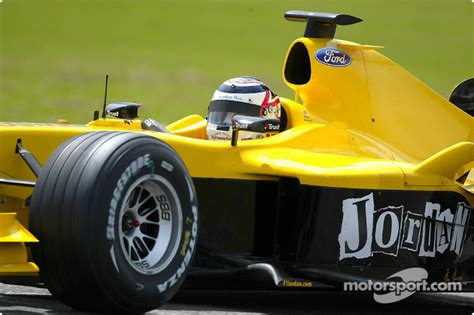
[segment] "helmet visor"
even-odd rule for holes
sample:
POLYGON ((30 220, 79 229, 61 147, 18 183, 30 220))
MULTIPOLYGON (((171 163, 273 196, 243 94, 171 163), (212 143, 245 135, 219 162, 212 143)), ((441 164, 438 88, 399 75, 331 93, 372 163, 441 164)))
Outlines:
POLYGON ((213 124, 221 126, 231 126, 233 116, 238 115, 242 115, 258 117, 260 113, 260 106, 241 102, 225 100, 215 100, 210 102, 209 110, 208 121, 213 124))
POLYGON ((232 122, 233 116, 238 115, 239 115, 239 113, 231 112, 210 112, 208 117, 208 121, 213 124, 215 124, 219 126, 231 126, 232 122))

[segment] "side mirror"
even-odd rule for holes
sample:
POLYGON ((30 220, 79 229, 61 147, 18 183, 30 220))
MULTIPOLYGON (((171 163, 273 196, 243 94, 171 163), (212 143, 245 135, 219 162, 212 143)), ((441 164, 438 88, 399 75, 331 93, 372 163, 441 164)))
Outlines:
POLYGON ((258 117, 238 115, 234 115, 232 122, 232 134, 231 145, 236 147, 238 136, 238 131, 248 131, 261 133, 268 132, 278 132, 279 130, 280 121, 277 119, 264 118, 258 117))
POLYGON ((106 106, 106 114, 109 116, 117 118, 128 119, 133 119, 138 117, 138 109, 141 105, 136 103, 126 102, 118 102, 116 103, 111 103, 106 106))

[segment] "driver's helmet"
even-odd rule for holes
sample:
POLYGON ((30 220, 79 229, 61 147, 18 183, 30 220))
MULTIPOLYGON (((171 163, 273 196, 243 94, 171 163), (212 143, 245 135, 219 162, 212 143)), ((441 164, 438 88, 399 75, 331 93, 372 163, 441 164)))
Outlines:
MULTIPOLYGON (((209 140, 231 140, 232 130, 232 119, 234 115, 242 115, 256 117, 262 117, 276 119, 280 120, 280 104, 279 97, 274 93, 263 83, 254 77, 245 76, 227 80, 216 90, 209 105, 208 112, 208 117, 207 134, 209 140)), ((265 138, 268 134, 245 131, 239 131, 239 140, 249 140, 265 138)))

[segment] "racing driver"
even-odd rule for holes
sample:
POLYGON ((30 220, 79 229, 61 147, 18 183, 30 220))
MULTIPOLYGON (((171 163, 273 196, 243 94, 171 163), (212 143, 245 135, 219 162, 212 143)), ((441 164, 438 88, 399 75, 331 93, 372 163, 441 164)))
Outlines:
MULTIPOLYGON (((230 79, 221 84, 214 94, 208 108, 208 116, 207 135, 209 140, 231 140, 232 130, 232 120, 234 115, 241 115, 276 119, 280 120, 280 111, 281 111, 279 98, 274 92, 258 79, 248 76, 244 76, 230 79)), ((268 134, 246 131, 240 131, 238 140, 249 140, 265 138, 268 134)))

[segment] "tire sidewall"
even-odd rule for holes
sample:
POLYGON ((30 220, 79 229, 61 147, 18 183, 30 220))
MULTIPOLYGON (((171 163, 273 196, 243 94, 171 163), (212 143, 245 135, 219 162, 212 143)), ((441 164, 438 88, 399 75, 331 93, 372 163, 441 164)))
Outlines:
POLYGON ((173 149, 157 139, 145 137, 146 141, 131 141, 123 145, 123 149, 115 152, 107 159, 96 179, 88 214, 91 218, 95 217, 90 226, 89 251, 92 262, 98 266, 96 276, 100 279, 99 283, 106 282, 113 299, 126 299, 147 308, 146 304, 152 301, 160 304, 166 302, 178 289, 191 265, 191 261, 197 246, 197 229, 198 225, 197 200, 191 178, 184 164, 173 149), (127 260, 121 246, 119 235, 120 210, 126 198, 126 193, 135 181, 146 174, 154 174, 165 178, 173 187, 177 194, 181 207, 182 223, 177 250, 169 264, 162 270, 156 274, 148 275, 143 274, 134 269, 127 260))

